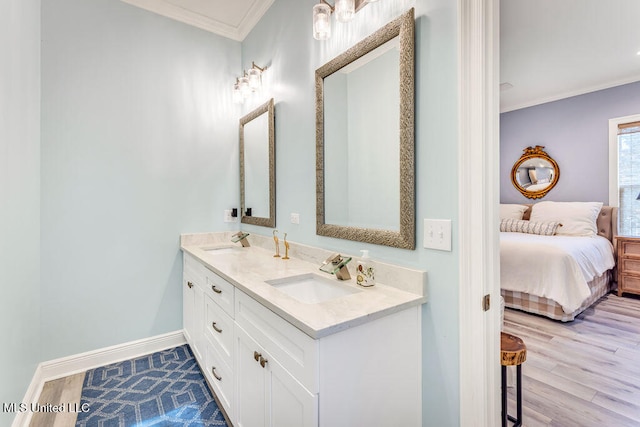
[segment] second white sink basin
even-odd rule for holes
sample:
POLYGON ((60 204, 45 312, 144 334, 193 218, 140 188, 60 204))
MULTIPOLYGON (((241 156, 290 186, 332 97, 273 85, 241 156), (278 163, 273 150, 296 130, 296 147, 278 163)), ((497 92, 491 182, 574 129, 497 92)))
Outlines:
POLYGON ((318 303, 360 292, 361 290, 349 286, 334 279, 321 276, 313 273, 305 274, 264 281, 268 284, 272 286, 303 303, 312 304, 318 303))
POLYGON ((238 246, 220 246, 222 247, 217 247, 205 248, 203 249, 206 253, 211 254, 224 254, 231 253, 242 250, 242 247, 238 246))

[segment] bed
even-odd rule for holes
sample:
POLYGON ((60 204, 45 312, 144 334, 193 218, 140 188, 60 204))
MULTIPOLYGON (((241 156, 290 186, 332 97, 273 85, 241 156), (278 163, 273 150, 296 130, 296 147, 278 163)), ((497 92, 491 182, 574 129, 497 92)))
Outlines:
MULTIPOLYGON (((565 322, 572 321, 579 314, 609 292, 614 279, 615 263, 615 240, 617 233, 617 208, 592 204, 590 208, 593 216, 593 236, 570 235, 572 210, 568 209, 557 215, 557 222, 567 222, 567 235, 534 233, 527 229, 540 222, 544 215, 535 215, 534 221, 530 221, 533 205, 520 205, 523 211, 521 220, 510 221, 518 226, 505 227, 506 221, 502 213, 500 240, 501 264, 501 294, 507 307, 529 312, 565 322)), ((537 210, 543 214, 543 205, 547 213, 559 212, 568 207, 574 208, 576 204, 557 202, 539 202, 537 210)))

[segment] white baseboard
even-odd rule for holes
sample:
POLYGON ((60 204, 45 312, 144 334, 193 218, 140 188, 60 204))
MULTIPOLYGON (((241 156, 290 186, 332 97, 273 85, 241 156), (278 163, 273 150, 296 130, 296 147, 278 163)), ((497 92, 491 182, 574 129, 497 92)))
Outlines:
MULTIPOLYGON (((187 343, 183 330, 173 332, 87 352, 69 356, 40 363, 37 367, 29 387, 22 402, 29 405, 37 402, 45 382, 57 379, 99 367, 118 362, 131 359, 182 345, 187 343)), ((32 415, 31 411, 17 412, 11 427, 24 427, 28 426, 32 415)))

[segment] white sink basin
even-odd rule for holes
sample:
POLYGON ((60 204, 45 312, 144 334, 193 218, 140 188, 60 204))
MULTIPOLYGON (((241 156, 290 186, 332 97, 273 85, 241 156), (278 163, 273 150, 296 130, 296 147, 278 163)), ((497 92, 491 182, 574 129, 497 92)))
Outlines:
POLYGON ((327 278, 312 273, 264 281, 270 285, 303 303, 312 304, 318 303, 360 292, 362 290, 351 287, 332 278, 327 278))
POLYGON ((231 253, 242 250, 242 247, 236 246, 222 246, 220 247, 203 248, 204 251, 209 254, 224 254, 231 253))

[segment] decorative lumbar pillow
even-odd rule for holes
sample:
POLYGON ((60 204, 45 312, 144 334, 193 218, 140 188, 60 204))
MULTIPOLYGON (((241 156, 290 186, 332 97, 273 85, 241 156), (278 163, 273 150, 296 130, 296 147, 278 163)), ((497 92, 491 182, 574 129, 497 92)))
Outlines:
POLYGON ((597 233, 597 217, 604 203, 599 202, 556 202, 546 201, 537 203, 533 206, 530 218, 531 221, 542 222, 556 221, 561 223, 562 227, 557 232, 558 235, 579 236, 595 236, 597 233))
POLYGON ((512 204, 500 204, 500 219, 511 219, 522 220, 524 213, 528 207, 526 205, 512 204))
POLYGON ((554 235, 562 224, 558 222, 536 222, 524 220, 506 219, 502 219, 500 225, 500 232, 516 232, 549 236, 554 235))

